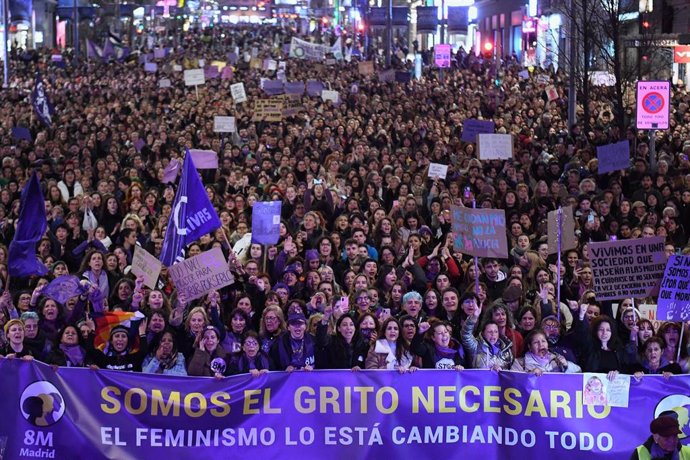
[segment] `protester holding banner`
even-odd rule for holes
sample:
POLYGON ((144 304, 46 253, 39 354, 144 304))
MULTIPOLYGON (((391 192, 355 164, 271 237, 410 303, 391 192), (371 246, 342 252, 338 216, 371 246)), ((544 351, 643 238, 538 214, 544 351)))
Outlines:
POLYGON ((156 335, 149 348, 152 350, 145 358, 142 364, 142 372, 147 373, 182 376, 186 376, 187 374, 185 362, 183 354, 177 350, 176 336, 173 330, 166 329, 156 335))
POLYGON ((148 343, 146 337, 147 320, 143 320, 139 322, 138 331, 138 343, 134 340, 130 339, 129 333, 129 329, 123 326, 115 326, 110 331, 110 337, 103 350, 98 349, 94 345, 94 330, 92 330, 88 340, 84 343, 87 353, 87 358, 95 364, 98 368, 114 370, 141 372, 143 362, 148 351, 148 343))
POLYGON ((382 337, 375 342, 369 350, 366 360, 366 369, 379 369, 396 370, 401 373, 409 372, 413 372, 417 369, 413 364, 413 357, 409 350, 409 345, 403 336, 401 324, 398 320, 392 317, 389 317, 382 322, 378 333, 378 337, 382 337))
POLYGON ((683 334, 682 343, 681 340, 681 327, 684 327, 683 323, 665 322, 658 328, 657 336, 663 339, 665 344, 663 357, 670 363, 675 363, 679 364, 684 373, 690 372, 690 358, 688 354, 688 340, 687 333, 683 334))
POLYGON ((628 372, 629 367, 635 363, 637 359, 637 353, 627 349, 620 343, 617 332, 614 320, 608 316, 602 315, 595 319, 589 327, 590 333, 587 340, 584 345, 584 349, 582 355, 583 370, 587 372, 608 373, 609 380, 613 380, 618 372, 628 372))
POLYGON ((512 365, 511 370, 522 372, 529 372, 539 376, 546 372, 576 373, 581 371, 580 367, 574 363, 569 361, 563 356, 549 350, 549 343, 544 332, 539 329, 536 329, 529 333, 525 340, 527 345, 527 350, 522 357, 516 358, 512 365))
POLYGON ((196 337, 194 352, 187 365, 187 374, 191 376, 205 376, 219 378, 229 375, 231 358, 229 354, 221 347, 220 333, 216 327, 208 324, 196 337))
POLYGON ((667 380, 671 375, 682 374, 682 369, 678 363, 670 363, 663 355, 663 351, 666 347, 664 340, 659 337, 652 337, 646 341, 642 347, 642 358, 635 364, 631 367, 630 371, 635 373, 633 375, 638 379, 647 374, 656 375, 663 375, 667 380))
POLYGON ((324 369, 350 369, 354 371, 364 369, 369 348, 368 342, 362 338, 354 320, 350 315, 343 314, 336 320, 333 334, 329 334, 329 321, 334 312, 334 307, 326 306, 324 312, 324 316, 317 326, 316 341, 317 347, 322 349, 321 355, 323 359, 322 363, 317 362, 317 368, 324 369))
POLYGON ((426 322, 420 323, 417 333, 411 343, 411 349, 414 354, 422 359, 422 368, 433 369, 446 369, 463 370, 467 364, 463 347, 451 335, 451 326, 447 323, 434 318, 426 322))
POLYGON ((315 363, 316 343, 312 335, 307 332, 307 323, 305 314, 297 311, 288 315, 288 326, 287 331, 277 338, 271 347, 270 353, 270 357, 273 368, 272 370, 284 370, 290 372, 297 370, 310 371, 314 369, 315 363))
POLYGON ((86 367, 90 364, 81 334, 75 326, 71 325, 67 325, 59 332, 58 340, 55 344, 52 350, 45 358, 45 362, 56 366, 69 367, 86 367))

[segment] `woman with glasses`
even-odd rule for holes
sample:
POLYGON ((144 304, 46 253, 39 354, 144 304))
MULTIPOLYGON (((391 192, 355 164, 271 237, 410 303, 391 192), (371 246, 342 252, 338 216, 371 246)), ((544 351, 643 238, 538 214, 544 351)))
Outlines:
POLYGON ((257 377, 268 372, 270 368, 270 360, 267 354, 261 348, 259 336, 256 332, 250 330, 246 332, 242 341, 240 354, 231 364, 229 373, 233 375, 236 374, 248 373, 253 377, 257 377))
POLYGON ((259 333, 261 349, 264 353, 269 353, 273 343, 282 333, 286 331, 286 325, 283 312, 278 306, 270 305, 265 308, 262 316, 259 333))

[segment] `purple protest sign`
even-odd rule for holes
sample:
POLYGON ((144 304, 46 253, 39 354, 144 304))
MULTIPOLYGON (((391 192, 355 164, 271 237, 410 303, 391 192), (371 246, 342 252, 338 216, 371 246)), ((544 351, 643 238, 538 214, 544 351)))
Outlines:
POLYGON ((609 172, 627 169, 630 165, 630 146, 628 141, 626 140, 620 142, 597 147, 598 171, 599 174, 604 174, 609 172))
POLYGON ((238 63, 239 59, 239 57, 237 53, 231 52, 229 53, 227 53, 227 57, 228 61, 230 64, 235 65, 238 63))
POLYGON ((70 298, 75 297, 83 293, 84 289, 81 287, 79 278, 72 275, 63 275, 50 282, 43 290, 42 295, 51 298, 57 302, 64 305, 70 298))
POLYGON ((455 206, 451 206, 452 220, 452 229, 454 236, 454 247, 461 253, 479 257, 491 257, 506 258, 508 254, 505 213, 504 209, 477 209, 455 206))
POLYGON ((28 128, 19 126, 21 127, 13 127, 11 131, 11 132, 13 139, 18 140, 25 140, 32 141, 32 137, 31 133, 28 128))
POLYGON ((281 201, 274 201, 272 202, 256 202, 252 209, 252 243, 257 243, 267 245, 272 245, 277 243, 280 237, 281 201))
POLYGON ((285 93, 284 89, 283 82, 279 80, 273 80, 267 79, 263 80, 263 84, 262 88, 265 93, 271 96, 279 95, 285 93))
POLYGON ((204 70, 204 74, 205 78, 210 79, 217 78, 221 75, 220 74, 217 67, 213 65, 208 65, 210 66, 206 66, 204 70))
POLYGON ((36 457, 36 451, 45 458, 104 458, 159 458, 170 460, 196 458, 299 458, 304 460, 330 458, 443 458, 452 457, 521 460, 538 456, 566 460, 629 458, 632 451, 649 437, 647 425, 663 411, 673 411, 683 422, 679 443, 688 444, 690 428, 684 415, 689 411, 690 375, 676 376, 669 380, 649 375, 629 386, 628 407, 584 405, 582 374, 547 373, 537 379, 531 374, 513 372, 424 370, 402 375, 394 371, 326 371, 299 373, 272 372, 255 379, 246 373, 221 380, 102 370, 89 372, 75 368, 61 368, 58 373, 40 361, 0 360, 0 389, 4 397, 0 399, 0 431, 7 440, 5 458, 36 457))
POLYGON ((489 134, 494 133, 495 125, 493 121, 486 121, 474 119, 468 119, 464 121, 462 133, 461 140, 465 142, 476 142, 477 134, 489 134))
POLYGON ((675 255, 671 255, 666 266, 658 298, 657 317, 660 321, 690 321, 690 256, 675 255))
POLYGON ((647 297, 652 294, 662 278, 666 262, 663 237, 650 237, 615 241, 599 242, 590 242, 589 247, 590 261, 592 269, 594 288, 597 300, 606 300, 647 297))
POLYGON ((308 80, 306 85, 306 89, 307 93, 310 97, 321 97, 322 90, 325 88, 323 82, 315 80, 308 80))
POLYGON ((145 139, 140 138, 135 141, 134 146, 138 153, 139 153, 146 144, 144 140, 145 139))
POLYGON ((225 66, 222 71, 220 78, 223 80, 228 80, 232 79, 233 75, 233 71, 231 66, 225 66))

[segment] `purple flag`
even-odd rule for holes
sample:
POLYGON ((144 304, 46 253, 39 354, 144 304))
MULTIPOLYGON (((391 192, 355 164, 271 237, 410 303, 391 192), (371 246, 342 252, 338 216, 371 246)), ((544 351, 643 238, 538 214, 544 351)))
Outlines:
POLYGON ((42 293, 43 295, 52 299, 59 303, 64 305, 70 298, 75 297, 85 292, 81 285, 78 277, 71 275, 63 275, 50 282, 44 289, 42 293))
POLYGON ((323 82, 315 80, 308 80, 306 86, 307 93, 311 97, 321 97, 321 91, 325 88, 323 82))
POLYGON ((109 58, 117 56, 116 55, 114 46, 112 42, 109 38, 106 38, 102 50, 102 58, 107 61, 109 58))
POLYGON ((144 140, 145 139, 140 138, 135 141, 134 146, 137 152, 140 152, 142 149, 146 144, 144 140))
POLYGON ((54 109, 48 98, 45 90, 45 86, 39 73, 36 78, 35 86, 31 94, 31 100, 34 111, 39 119, 46 127, 50 128, 52 124, 52 116, 54 113, 54 109))
POLYGON ((283 82, 279 80, 267 80, 269 79, 263 81, 263 91, 267 94, 271 96, 279 95, 285 93, 284 89, 283 82))
POLYGON ((103 51, 92 41, 88 39, 87 39, 86 43, 87 51, 87 58, 90 59, 102 58, 103 51))
POLYGON ((192 156, 192 158, 197 169, 218 169, 218 155, 215 151, 209 150, 205 150, 193 149, 188 151, 192 156))
POLYGON ((173 211, 170 216, 163 244, 160 260, 167 267, 180 260, 184 260, 184 248, 204 235, 213 231, 222 225, 219 218, 210 201, 194 165, 191 154, 187 148, 182 171, 182 176, 173 205, 173 211))
POLYGON ((19 218, 14 237, 9 246, 8 268, 10 276, 17 277, 46 274, 48 270, 45 266, 37 257, 35 249, 37 244, 45 233, 47 225, 44 199, 36 173, 34 172, 22 191, 19 218))
POLYGON ((461 140, 465 142, 476 142, 478 134, 489 134, 494 133, 495 125, 493 121, 487 120, 467 119, 463 124, 463 129, 461 137, 461 140))
POLYGON ((287 94, 303 95, 305 91, 305 83, 302 81, 297 81, 295 82, 285 82, 284 87, 286 95, 287 94))
POLYGON ((232 79, 233 75, 233 71, 231 66, 225 66, 222 71, 220 78, 223 80, 228 80, 232 79))
POLYGON ((252 209, 252 243, 257 243, 267 245, 276 244, 280 237, 281 201, 274 201, 272 202, 256 202, 252 209))
POLYGON ((165 183, 173 183, 177 177, 180 167, 179 161, 175 159, 171 159, 167 166, 166 166, 164 170, 162 182, 165 183))

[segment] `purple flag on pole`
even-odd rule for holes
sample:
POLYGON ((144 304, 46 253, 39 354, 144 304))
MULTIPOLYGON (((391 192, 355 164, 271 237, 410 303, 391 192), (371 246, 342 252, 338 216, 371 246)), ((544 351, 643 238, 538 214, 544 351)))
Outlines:
POLYGON ((184 248, 204 235, 213 231, 222 225, 219 218, 209 199, 193 162, 191 153, 187 149, 183 164, 182 175, 173 205, 173 211, 170 216, 163 244, 160 260, 167 267, 180 260, 184 260, 184 248))
POLYGON ((284 87, 286 95, 287 94, 303 95, 305 91, 305 83, 302 81, 297 81, 295 82, 285 82, 284 87))
POLYGON ((16 140, 25 140, 32 141, 32 137, 31 133, 28 128, 19 126, 20 127, 13 127, 11 133, 12 133, 12 137, 16 140))
POLYGON ((180 169, 180 165, 179 161, 175 159, 171 159, 167 166, 166 166, 164 170, 162 182, 165 183, 174 183, 180 169))
POLYGON ((87 39, 86 43, 87 49, 87 58, 90 59, 102 58, 102 55, 103 51, 92 41, 88 39, 87 39))
POLYGON ((52 116, 54 113, 54 109, 48 98, 48 97, 45 91, 45 86, 39 73, 36 77, 35 86, 31 94, 31 100, 34 111, 39 119, 46 127, 50 128, 52 124, 52 116))
POLYGON ((10 276, 19 277, 34 275, 44 275, 48 271, 44 264, 38 259, 35 251, 36 245, 44 235, 47 225, 44 199, 36 173, 34 172, 22 192, 19 219, 14 237, 9 246, 8 267, 10 276))
POLYGON ((315 80, 308 80, 306 86, 307 93, 311 97, 321 97, 321 93, 324 88, 323 82, 315 80))
POLYGON ((257 243, 267 245, 276 244, 280 237, 281 201, 273 201, 271 202, 256 202, 252 209, 252 243, 257 243))

